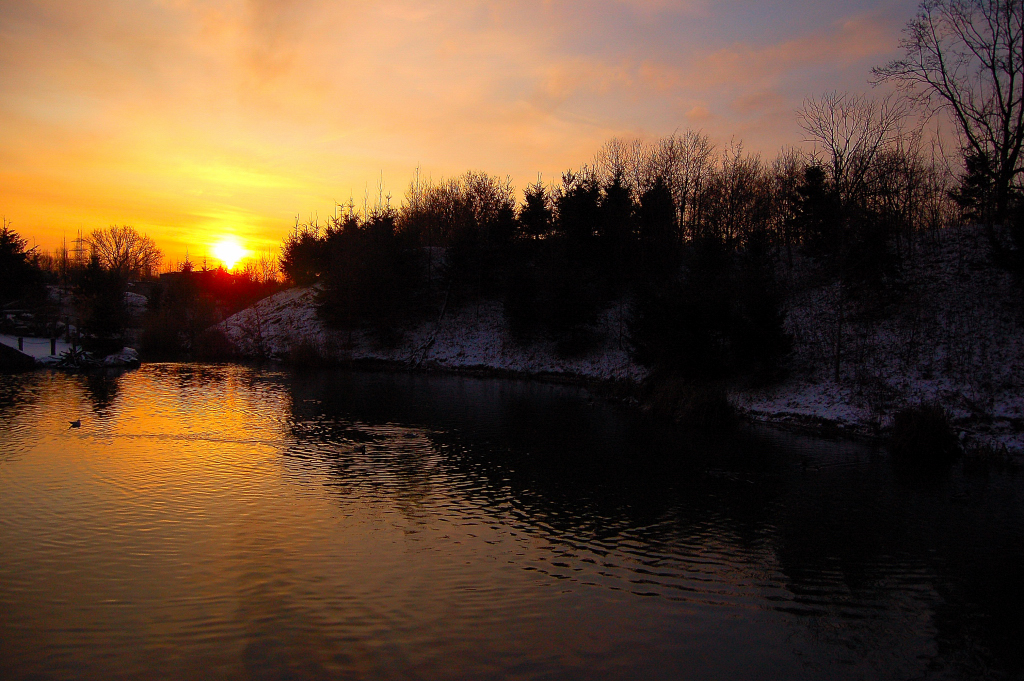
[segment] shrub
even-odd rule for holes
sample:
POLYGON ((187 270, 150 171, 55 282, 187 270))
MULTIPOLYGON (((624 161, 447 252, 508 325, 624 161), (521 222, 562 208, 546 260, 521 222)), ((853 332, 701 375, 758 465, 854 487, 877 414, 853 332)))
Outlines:
POLYGON ((334 362, 334 359, 323 345, 312 338, 305 336, 290 345, 288 356, 288 363, 294 368, 300 370, 316 370, 334 362))
POLYGON ((905 465, 927 467, 950 464, 959 454, 960 449, 957 437, 950 424, 949 413, 939 404, 922 404, 902 409, 895 414, 890 440, 890 451, 895 463, 905 465))
POLYGON ((198 335, 193 350, 193 357, 198 360, 214 362, 225 362, 234 360, 238 354, 237 349, 225 332, 220 327, 214 326, 205 330, 198 335))
POLYGON ((691 382, 676 374, 659 376, 651 381, 648 406, 655 415, 669 418, 686 427, 705 430, 726 429, 734 425, 736 416, 735 409, 721 389, 711 385, 691 382))
POLYGON ((713 429, 717 430, 731 427, 734 423, 736 415, 735 410, 722 390, 706 386, 691 386, 689 390, 684 391, 680 396, 675 412, 675 420, 680 424, 694 428, 713 429))
POLYGON ((82 348, 96 357, 101 359, 111 354, 118 352, 124 345, 122 338, 98 336, 83 335, 80 340, 82 348))

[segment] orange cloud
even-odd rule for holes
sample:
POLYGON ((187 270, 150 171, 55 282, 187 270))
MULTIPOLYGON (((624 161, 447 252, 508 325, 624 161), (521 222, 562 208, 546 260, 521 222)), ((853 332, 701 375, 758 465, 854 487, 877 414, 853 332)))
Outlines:
POLYGON ((185 244, 209 243, 222 233, 238 234, 261 244, 278 243, 297 215, 330 214, 334 202, 373 196, 380 178, 398 201, 417 165, 436 178, 473 168, 510 176, 520 185, 582 163, 610 136, 666 135, 681 127, 700 126, 722 141, 740 133, 752 150, 790 143, 797 128, 787 118, 804 97, 845 84, 834 79, 867 78, 866 64, 882 62, 895 47, 900 22, 890 6, 873 14, 835 9, 828 20, 794 33, 781 19, 773 28, 745 19, 744 10, 700 0, 596 0, 585 5, 524 0, 386 0, 376 3, 317 0, 95 0, 87 4, 48 0, 0 0, 0 212, 47 248, 78 230, 127 223, 147 232, 176 257, 185 244))

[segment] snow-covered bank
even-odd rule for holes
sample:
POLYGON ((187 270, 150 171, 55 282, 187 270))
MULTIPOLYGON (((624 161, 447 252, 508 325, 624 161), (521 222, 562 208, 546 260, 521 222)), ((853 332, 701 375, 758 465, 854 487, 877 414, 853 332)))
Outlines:
POLYGON ((950 229, 922 238, 904 272, 905 291, 885 314, 856 316, 838 327, 835 286, 798 285, 790 299, 787 326, 795 342, 789 379, 768 389, 740 391, 731 396, 736 405, 751 418, 768 422, 811 426, 825 422, 837 430, 867 434, 885 433, 896 410, 924 402, 938 402, 951 413, 953 425, 963 433, 965 446, 987 446, 1024 454, 1024 323, 1020 289, 1006 272, 991 266, 987 238, 979 228, 950 229), (841 328, 840 383, 834 380, 837 328, 841 328))
MULTIPOLYGON (((51 354, 51 340, 48 338, 41 338, 23 337, 22 342, 22 352, 38 360, 50 357, 59 357, 61 353, 66 351, 72 346, 59 337, 56 342, 56 352, 51 354)), ((12 348, 18 348, 18 336, 0 334, 0 342, 12 348)))
POLYGON ((316 316, 315 307, 316 288, 289 288, 225 320, 223 327, 230 340, 247 356, 263 355, 284 360, 302 343, 310 343, 329 356, 342 360, 375 360, 405 364, 411 367, 450 369, 486 369, 525 374, 555 374, 600 380, 642 380, 647 372, 629 358, 624 339, 625 308, 616 305, 605 312, 600 324, 605 336, 603 344, 587 355, 569 359, 559 357, 552 342, 540 342, 524 347, 515 343, 506 331, 500 304, 488 301, 449 311, 439 319, 423 323, 405 332, 401 342, 393 348, 381 348, 368 332, 339 332, 326 329, 316 316))
MULTIPOLYGON (((22 353, 35 360, 35 367, 68 368, 112 368, 137 367, 140 363, 138 352, 134 348, 124 347, 117 352, 108 355, 96 357, 79 349, 73 350, 72 344, 59 338, 54 342, 55 353, 51 353, 51 340, 47 338, 22 337, 22 353)), ((18 348, 18 336, 0 335, 0 343, 13 348, 18 348)))
MULTIPOLYGON (((897 410, 924 402, 939 402, 952 414, 954 426, 964 433, 964 443, 1024 453, 1024 339, 1020 291, 1007 274, 989 264, 987 242, 979 229, 951 229, 921 238, 904 271, 905 286, 897 301, 881 312, 869 314, 837 306, 836 284, 817 284, 796 274, 790 282, 787 325, 795 340, 787 380, 768 388, 731 390, 729 399, 749 418, 764 422, 867 435, 884 434, 897 410), (835 382, 835 353, 837 334, 840 340, 840 380, 835 382)), ((559 375, 606 381, 642 381, 648 373, 630 359, 625 338, 626 304, 612 305, 599 321, 604 343, 590 354, 575 358, 559 358, 553 343, 541 342, 524 347, 514 342, 505 329, 500 303, 472 304, 407 330, 397 347, 383 349, 365 332, 341 333, 324 328, 315 314, 315 288, 292 288, 265 300, 223 322, 225 333, 244 355, 285 359, 304 344, 339 360, 378 360, 413 367, 447 369, 484 369, 528 375, 559 375)))

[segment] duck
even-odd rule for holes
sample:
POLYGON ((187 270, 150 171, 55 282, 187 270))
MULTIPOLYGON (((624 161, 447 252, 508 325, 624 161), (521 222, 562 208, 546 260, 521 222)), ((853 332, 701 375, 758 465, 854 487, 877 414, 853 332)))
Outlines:
POLYGON ((79 420, 69 421, 71 429, 72 428, 79 428, 81 425, 81 419, 77 419, 79 420))

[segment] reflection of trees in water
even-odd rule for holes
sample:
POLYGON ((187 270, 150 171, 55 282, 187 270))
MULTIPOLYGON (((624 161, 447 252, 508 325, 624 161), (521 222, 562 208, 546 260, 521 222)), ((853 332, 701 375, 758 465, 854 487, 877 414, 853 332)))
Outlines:
POLYGON ((1024 497, 1019 476, 991 472, 983 476, 954 477, 948 487, 914 508, 914 526, 932 528, 934 535, 929 538, 938 577, 937 588, 944 601, 936 616, 940 649, 946 657, 971 669, 1005 670, 1012 678, 1024 678, 1024 581, 1021 576, 1024 559, 1024 497))
POLYGON ((459 496, 459 502, 490 512, 503 508, 504 520, 525 532, 577 542, 612 545, 625 535, 654 549, 698 542, 712 531, 747 549, 763 540, 765 509, 775 495, 770 457, 756 438, 732 437, 700 441, 587 397, 579 388, 548 384, 402 374, 340 374, 296 377, 293 386, 293 434, 297 442, 292 454, 328 465, 344 489, 377 484, 376 493, 386 492, 396 499, 421 498, 434 486, 459 496), (367 465, 367 455, 374 456, 378 465, 367 465), (400 426, 365 426, 379 423, 404 424, 400 426))
MULTIPOLYGON (((843 451, 833 457, 848 466, 801 462, 788 441, 772 444, 745 432, 719 439, 697 438, 600 403, 592 404, 579 389, 547 384, 399 374, 332 374, 294 378, 291 456, 302 465, 329 469, 343 491, 343 503, 361 503, 360 489, 392 502, 409 518, 423 517, 434 503, 458 503, 510 528, 552 543, 552 559, 578 565, 580 557, 626 553, 630 569, 661 588, 684 571, 686 560, 703 553, 724 559, 742 583, 777 583, 782 597, 771 605, 799 625, 797 638, 812 646, 824 644, 841 663, 869 674, 885 669, 919 673, 929 662, 956 665, 973 675, 984 666, 1019 674, 1024 598, 1014 572, 1024 561, 1022 496, 1017 490, 968 511, 950 500, 949 480, 917 490, 895 484, 884 457, 843 451)), ((811 444, 828 458, 826 443, 811 444)))
POLYGON ((38 399, 39 395, 38 377, 40 373, 35 372, 23 374, 0 374, 0 415, 6 416, 27 405, 35 403, 38 399))
POLYGON ((12 375, 0 374, 0 444, 0 461, 27 446, 27 438, 32 431, 32 425, 26 422, 32 419, 25 414, 39 404, 42 374, 37 372, 12 375))
MULTIPOLYGON (((223 411, 224 416, 233 415, 233 421, 249 422, 254 429, 258 423, 286 418, 291 409, 291 402, 286 375, 281 372, 231 364, 185 364, 168 363, 146 365, 145 374, 154 378, 161 387, 174 387, 167 396, 176 402, 177 409, 209 411, 211 418, 223 411)), ((245 435, 240 430, 234 435, 245 435)))
POLYGON ((923 663, 918 657, 935 654, 927 635, 935 594, 932 585, 935 576, 928 571, 914 537, 908 535, 900 501, 880 474, 885 469, 815 466, 796 475, 774 520, 777 529, 776 556, 791 599, 780 606, 802 619, 808 640, 831 647, 843 665, 866 673, 873 668, 890 670, 896 678, 913 677, 923 663))
POLYGON ((1002 495, 993 495, 991 489, 963 491, 973 483, 957 473, 926 485, 894 484, 891 468, 884 459, 867 466, 806 472, 790 486, 773 522, 777 528, 777 557, 789 590, 794 594, 792 608, 807 620, 812 637, 850 648, 849 656, 863 665, 881 657, 891 669, 894 660, 901 660, 908 674, 920 665, 914 653, 929 655, 935 668, 949 667, 967 678, 1001 678, 1004 674, 1019 675, 1023 669, 1020 641, 1024 639, 1024 594, 1018 574, 1024 561, 1024 512, 1020 490, 1004 484, 1002 495), (924 644, 920 638, 922 628, 930 634, 924 644))
POLYGON ((120 384, 123 374, 123 370, 97 370, 82 375, 82 386, 86 397, 92 405, 93 412, 101 416, 110 416, 110 410, 120 391, 120 384))
POLYGON ((224 365, 184 364, 165 364, 154 370, 157 375, 173 377, 175 385, 179 391, 186 392, 197 389, 206 389, 212 386, 221 385, 227 381, 229 376, 238 374, 237 367, 224 365))
POLYGON ((430 440, 422 430, 394 425, 374 425, 358 421, 342 420, 327 416, 301 413, 310 411, 298 403, 289 425, 294 442, 284 453, 290 465, 305 473, 310 469, 329 472, 333 480, 330 485, 343 501, 353 503, 363 503, 373 500, 389 500, 410 521, 424 516, 422 505, 433 489, 437 463, 437 454, 430 440))
MULTIPOLYGON (((274 527, 254 519, 244 519, 244 530, 233 535, 233 557, 232 591, 237 602, 233 616, 243 629, 243 645, 235 663, 243 669, 232 669, 224 675, 258 679, 336 679, 339 660, 345 659, 350 667, 360 661, 346 659, 361 652, 365 646, 341 640, 329 631, 330 620, 319 617, 317 609, 304 602, 304 594, 293 587, 296 556, 283 552, 267 552, 266 546, 287 546, 288 542, 279 535, 274 527)), ((196 669, 195 677, 201 677, 208 673, 209 666, 196 669)))

